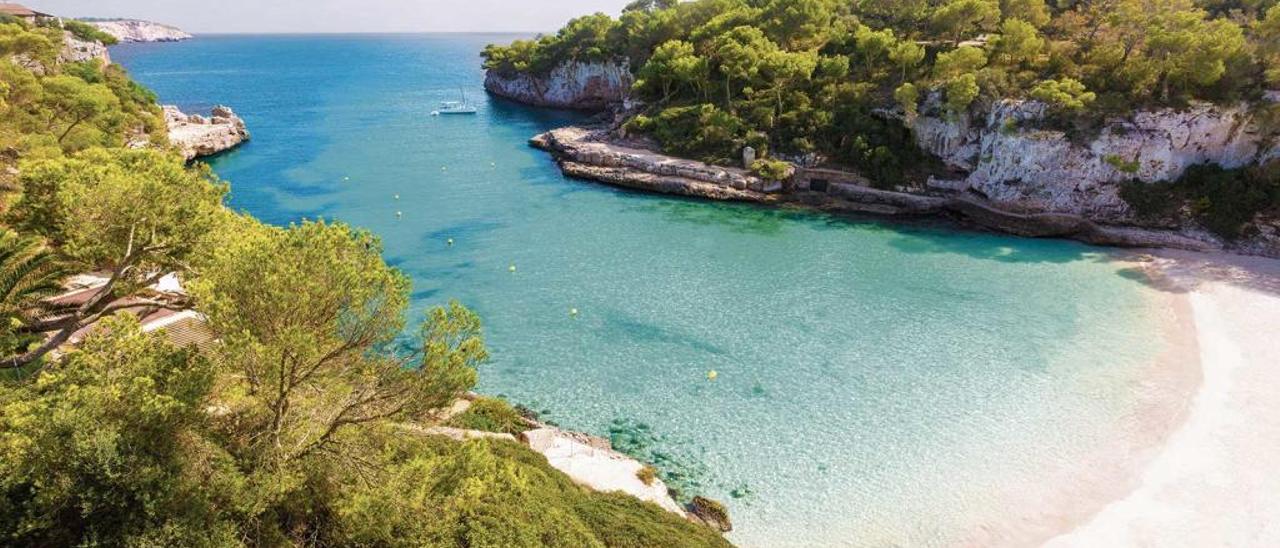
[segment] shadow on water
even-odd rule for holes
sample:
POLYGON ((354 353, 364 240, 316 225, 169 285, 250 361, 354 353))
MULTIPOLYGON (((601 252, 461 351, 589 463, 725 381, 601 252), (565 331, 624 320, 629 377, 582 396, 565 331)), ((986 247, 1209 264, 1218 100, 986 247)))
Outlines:
POLYGON ((515 128, 527 128, 531 130, 525 138, 532 138, 537 133, 564 126, 582 123, 590 119, 590 114, 576 111, 531 107, 503 98, 489 94, 488 106, 492 121, 497 125, 515 128))
POLYGON ((645 344, 663 344, 681 346, 702 352, 717 355, 722 355, 726 354, 725 350, 709 342, 686 334, 673 331, 655 324, 645 322, 639 319, 616 310, 610 310, 604 314, 601 332, 602 337, 611 340, 626 339, 645 344))

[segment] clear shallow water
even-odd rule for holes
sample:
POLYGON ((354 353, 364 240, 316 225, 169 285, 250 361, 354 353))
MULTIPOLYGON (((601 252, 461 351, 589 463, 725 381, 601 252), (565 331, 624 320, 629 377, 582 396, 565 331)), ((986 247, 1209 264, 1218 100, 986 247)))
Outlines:
POLYGON ((1030 240, 691 201, 629 192, 563 178, 545 155, 524 146, 528 136, 577 119, 573 114, 534 110, 490 99, 482 93, 478 53, 487 42, 511 40, 503 35, 203 37, 186 43, 119 46, 112 55, 165 101, 204 112, 215 103, 230 104, 246 119, 255 140, 210 162, 232 185, 232 205, 278 225, 320 215, 368 228, 383 237, 388 260, 414 277, 414 311, 455 298, 482 314, 494 360, 482 370, 480 389, 527 404, 564 426, 614 437, 655 459, 678 484, 728 503, 738 529, 729 538, 747 546, 882 545, 947 545, 965 539, 974 525, 1015 513, 1007 491, 1035 492, 1036 479, 1067 468, 1134 423, 1139 404, 1131 394, 1160 343, 1151 293, 1092 248, 1068 242, 1030 240), (438 101, 456 99, 461 88, 481 107, 478 117, 429 117, 438 101))

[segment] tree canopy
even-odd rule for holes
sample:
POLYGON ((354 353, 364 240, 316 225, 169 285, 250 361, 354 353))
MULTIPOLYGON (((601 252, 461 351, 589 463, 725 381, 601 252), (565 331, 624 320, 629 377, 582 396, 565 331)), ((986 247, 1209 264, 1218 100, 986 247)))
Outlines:
POLYGON ((1194 100, 1227 102, 1258 99, 1267 82, 1280 83, 1280 9, 1273 0, 1112 0, 1104 2, 1048 2, 1044 0, 932 0, 839 2, 834 0, 695 0, 687 2, 635 2, 617 19, 595 15, 573 20, 558 33, 505 46, 493 45, 484 50, 485 67, 500 72, 545 73, 564 61, 627 61, 637 77, 634 93, 648 108, 632 127, 652 134, 666 150, 714 161, 728 161, 748 142, 763 153, 801 154, 815 151, 894 181, 919 162, 897 128, 873 119, 874 112, 890 109, 912 119, 926 103, 954 116, 1001 99, 1041 99, 1063 112, 1099 116, 1151 106, 1179 106, 1194 100))

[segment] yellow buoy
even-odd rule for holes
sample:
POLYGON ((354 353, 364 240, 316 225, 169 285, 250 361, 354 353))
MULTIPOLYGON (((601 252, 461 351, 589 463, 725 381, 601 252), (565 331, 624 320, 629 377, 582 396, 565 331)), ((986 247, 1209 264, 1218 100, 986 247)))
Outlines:
POLYGON ((570 315, 575 317, 578 316, 579 312, 577 308, 571 308, 570 311, 570 315))
POLYGON ((454 239, 450 238, 448 239, 447 240, 447 245, 450 246, 454 245, 454 239))
POLYGON ((707 374, 707 379, 710 380, 715 381, 718 376, 718 372, 714 370, 710 370, 707 374))
POLYGON ((513 273, 516 272, 517 269, 515 265, 513 264, 511 265, 510 265, 508 270, 513 273))

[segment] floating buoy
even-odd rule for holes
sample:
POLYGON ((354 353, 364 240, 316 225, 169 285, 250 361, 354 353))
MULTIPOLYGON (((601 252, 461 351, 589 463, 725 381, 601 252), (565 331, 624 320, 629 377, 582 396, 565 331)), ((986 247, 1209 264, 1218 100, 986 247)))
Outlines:
POLYGON ((714 370, 710 370, 707 374, 707 379, 713 381, 718 377, 718 372, 714 370))
POLYGON ((350 179, 350 177, 348 177, 344 176, 343 180, 345 181, 349 181, 350 179))
POLYGON ((575 317, 578 316, 579 312, 577 308, 571 308, 570 311, 570 315, 575 317))
POLYGON ((399 200, 400 199, 400 195, 399 194, 395 194, 394 197, 395 200, 399 200))
POLYGON ((403 215, 404 214, 400 211, 397 211, 396 214, 397 217, 402 217, 403 215))
POLYGON ((447 167, 446 166, 442 166, 441 169, 443 171, 447 171, 447 167))
POLYGON ((513 273, 517 271, 517 269, 515 265, 513 264, 509 266, 508 270, 513 273))
POLYGON ((453 246, 454 244, 454 239, 450 238, 448 239, 447 240, 447 245, 449 246, 453 246))
POLYGON ((491 167, 496 167, 496 162, 491 162, 491 167))

